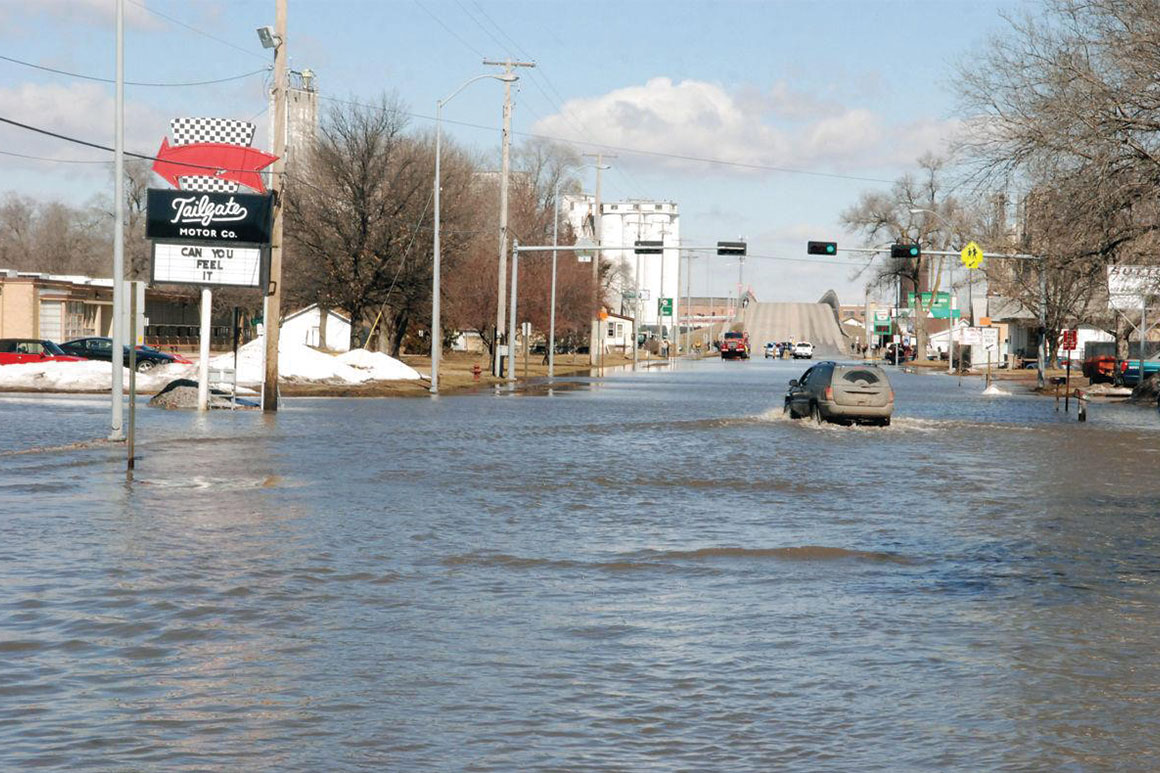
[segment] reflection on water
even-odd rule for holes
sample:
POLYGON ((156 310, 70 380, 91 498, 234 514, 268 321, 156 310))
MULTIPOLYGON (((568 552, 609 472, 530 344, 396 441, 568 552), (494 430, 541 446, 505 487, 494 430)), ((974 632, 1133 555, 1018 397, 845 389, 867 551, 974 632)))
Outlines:
POLYGON ((897 374, 898 414, 891 428, 818 427, 781 416, 783 384, 804 369, 787 363, 704 363, 530 395, 443 396, 436 400, 290 400, 279 416, 142 412, 134 482, 125 483, 122 448, 102 442, 107 408, 99 399, 0 397, 6 431, 0 442, 0 766, 107 770, 635 770, 644 769, 1021 770, 1154 769, 1160 638, 1158 546, 1160 425, 1154 410, 1093 405, 1087 425, 1025 395, 983 396, 978 381, 897 374))

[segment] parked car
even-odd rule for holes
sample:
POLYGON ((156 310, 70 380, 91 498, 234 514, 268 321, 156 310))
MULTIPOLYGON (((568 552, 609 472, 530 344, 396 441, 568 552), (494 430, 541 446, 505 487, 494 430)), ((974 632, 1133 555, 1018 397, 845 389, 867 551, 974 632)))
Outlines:
MULTIPOLYGON (((92 360, 112 361, 112 339, 108 337, 87 337, 66 342, 60 346, 65 353, 92 360)), ((179 355, 161 351, 147 346, 137 346, 137 371, 144 372, 158 366, 176 363, 181 364, 191 364, 191 361, 179 355)), ((129 346, 123 346, 124 366, 129 367, 129 346)))
POLYGON ((798 379, 791 380, 785 397, 784 412, 791 418, 810 417, 815 423, 832 422, 847 424, 861 423, 885 426, 890 425, 894 404, 894 393, 884 370, 878 366, 861 364, 840 364, 830 361, 822 361, 810 368, 798 379))
POLYGON ((792 355, 794 359, 812 359, 814 352, 814 348, 811 342, 806 341, 802 341, 795 344, 792 351, 792 355))
POLYGON ((778 344, 773 342, 767 342, 764 347, 764 358, 776 358, 778 355, 778 344))
POLYGON ((9 338, 0 340, 0 365, 7 364, 22 364, 49 361, 72 362, 84 361, 83 358, 70 355, 54 342, 43 339, 30 339, 9 338))

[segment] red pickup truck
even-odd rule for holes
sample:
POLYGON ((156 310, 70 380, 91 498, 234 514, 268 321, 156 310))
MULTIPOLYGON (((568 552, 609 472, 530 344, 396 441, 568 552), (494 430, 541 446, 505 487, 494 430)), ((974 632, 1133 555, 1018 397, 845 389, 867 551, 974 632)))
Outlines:
POLYGON ((720 354, 722 359, 731 359, 735 358, 746 359, 750 358, 750 346, 748 332, 739 332, 731 331, 725 333, 720 344, 720 354))

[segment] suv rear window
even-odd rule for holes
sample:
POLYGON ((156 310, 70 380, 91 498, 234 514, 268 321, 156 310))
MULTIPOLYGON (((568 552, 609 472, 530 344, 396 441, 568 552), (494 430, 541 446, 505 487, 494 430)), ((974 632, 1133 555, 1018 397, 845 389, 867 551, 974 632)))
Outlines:
POLYGON ((729 339, 739 339, 743 338, 743 334, 738 332, 727 332, 724 334, 724 338, 729 339))
POLYGON ((852 370, 847 370, 842 373, 842 379, 847 382, 854 383, 862 382, 868 384, 874 384, 880 381, 879 375, 873 371, 868 369, 854 369, 852 370))

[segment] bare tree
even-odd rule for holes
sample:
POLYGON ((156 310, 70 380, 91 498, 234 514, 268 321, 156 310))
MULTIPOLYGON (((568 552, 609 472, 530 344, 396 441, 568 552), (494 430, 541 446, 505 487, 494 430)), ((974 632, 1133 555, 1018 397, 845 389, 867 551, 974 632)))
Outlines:
POLYGON ((397 354, 416 310, 429 299, 430 253, 428 249, 431 189, 430 156, 426 143, 407 137, 405 112, 397 100, 384 97, 372 108, 351 103, 335 107, 327 115, 303 172, 289 178, 286 191, 287 230, 290 243, 287 277, 297 295, 311 298, 327 308, 343 308, 352 319, 351 345, 358 345, 359 325, 385 304, 392 354, 397 354))
MULTIPOLYGON (((896 181, 889 192, 876 191, 863 194, 858 203, 842 213, 841 222, 845 227, 861 234, 868 244, 882 246, 892 243, 914 243, 927 250, 947 250, 962 246, 970 233, 978 233, 981 224, 978 211, 965 205, 945 191, 943 171, 945 160, 927 153, 918 160, 919 174, 908 174, 896 181)), ((905 303, 907 292, 915 293, 915 330, 917 350, 920 354, 926 351, 927 342, 926 315, 928 308, 923 305, 922 294, 928 291, 934 299, 941 288, 948 260, 941 257, 922 255, 917 258, 884 258, 872 265, 869 284, 880 289, 898 289, 900 306, 905 303)))
MULTIPOLYGON (((1160 5, 1152 0, 1049 0, 1042 12, 1009 19, 1009 29, 986 47, 988 55, 961 68, 957 81, 965 110, 977 116, 959 145, 980 185, 996 187, 1014 185, 1028 191, 1024 206, 1028 226, 1020 248, 1045 257, 1043 264, 1048 286, 1048 341, 1054 343, 1059 324, 1100 315, 1094 300, 1104 283, 1103 270, 1115 263, 1155 263, 1160 217, 1154 194, 1160 183, 1160 101, 1156 97, 1156 73, 1160 71, 1160 5)), ((1019 281, 1008 281, 1027 308, 1038 308, 1038 293, 1020 292, 1019 281)))

